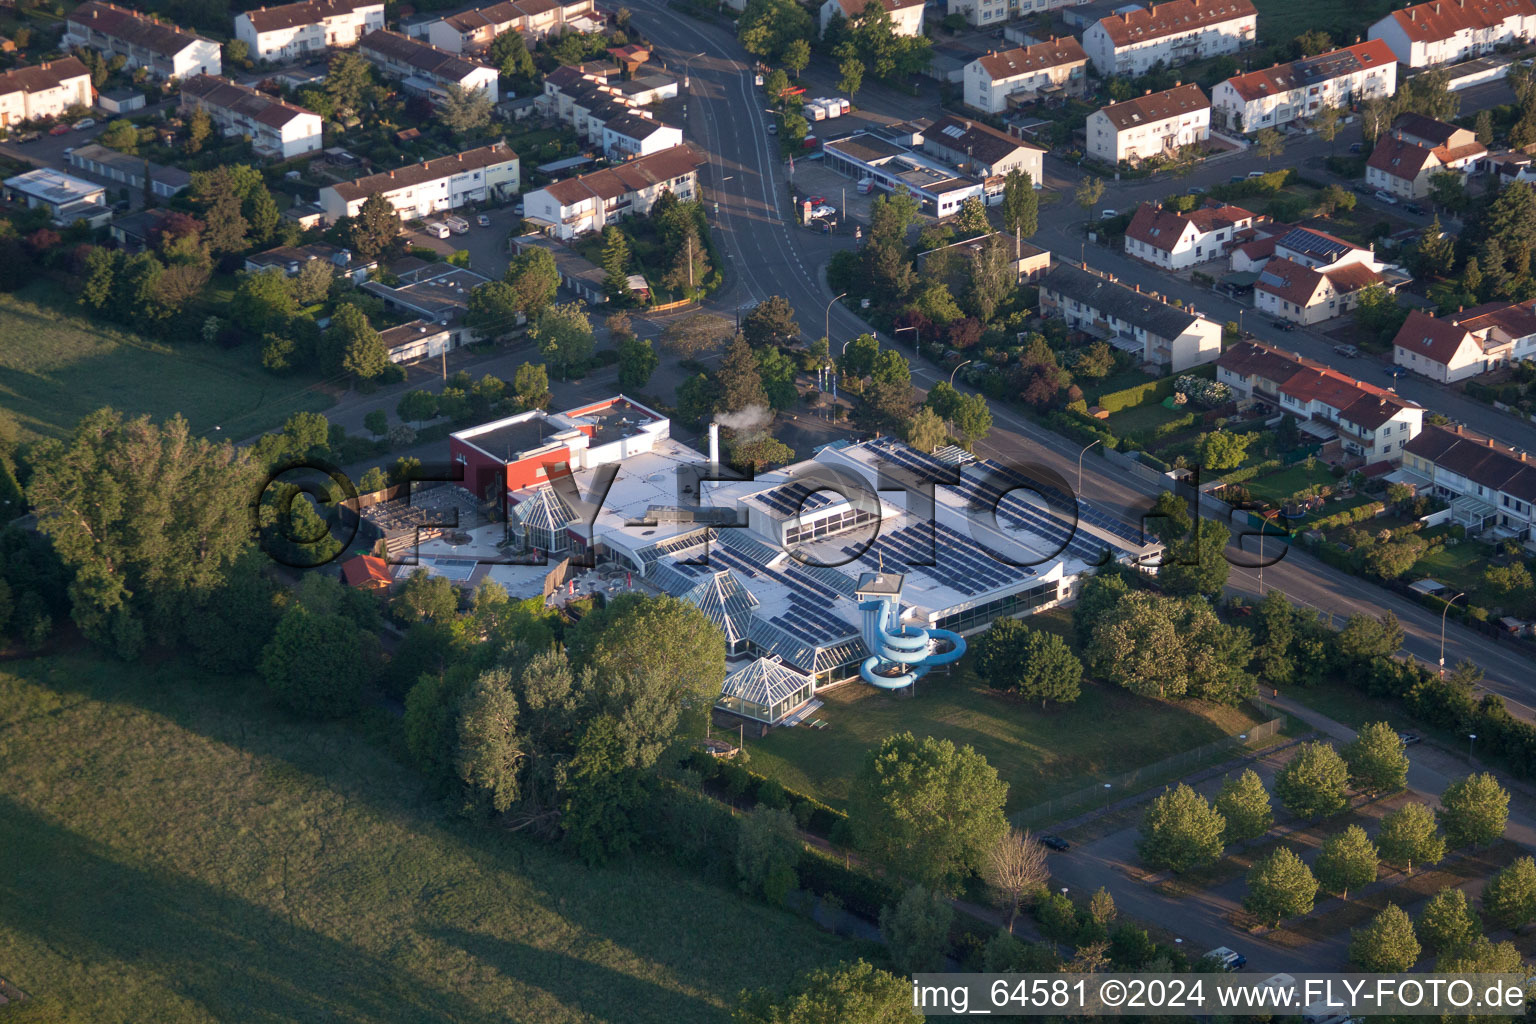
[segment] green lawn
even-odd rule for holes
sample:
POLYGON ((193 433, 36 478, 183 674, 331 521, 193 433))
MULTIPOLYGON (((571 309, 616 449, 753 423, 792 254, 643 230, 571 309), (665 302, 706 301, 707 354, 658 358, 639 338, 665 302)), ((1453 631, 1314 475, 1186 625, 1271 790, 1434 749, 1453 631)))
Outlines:
POLYGON ((1474 596, 1469 603, 1477 604, 1476 593, 1482 584, 1483 575, 1489 564, 1488 557, 1489 549, 1481 543, 1465 541, 1455 545, 1447 544, 1427 554, 1414 565, 1411 578, 1430 577, 1456 591, 1462 591, 1474 596))
POLYGON ((1111 432, 1120 437, 1132 436, 1145 431, 1149 432, 1162 425, 1196 413, 1198 421, 1198 410, 1188 406, 1176 406, 1172 409, 1165 408, 1160 402, 1153 402, 1112 413, 1104 423, 1111 432))
POLYGON ((800 727, 772 730, 766 738, 747 742, 752 769, 778 779, 786 787, 814 795, 837 808, 845 805, 851 780, 866 756, 885 736, 909 730, 918 736, 931 735, 976 747, 1010 784, 1009 812, 1020 810, 1114 774, 1122 773, 1242 730, 1260 720, 1248 708, 1222 708, 1142 699, 1118 688, 1085 682, 1081 698, 1071 707, 1043 711, 1036 705, 986 691, 969 669, 969 657, 952 676, 937 673, 917 683, 915 696, 883 693, 861 683, 850 683, 824 693, 820 716, 830 724, 823 730, 800 727))
POLYGON ((1392 10, 1391 0, 1370 0, 1345 6, 1328 0, 1256 0, 1255 5, 1258 11, 1258 38, 1261 45, 1266 46, 1288 43, 1298 35, 1309 30, 1318 29, 1329 33, 1336 46, 1348 45, 1358 37, 1363 39, 1369 26, 1392 10))
POLYGON ((1248 481, 1244 485, 1254 499, 1265 500, 1277 505, 1313 484, 1334 485, 1338 483, 1328 466, 1319 462, 1309 471, 1303 463, 1248 481))
POLYGON ((300 377, 277 378, 260 369, 258 352, 250 346, 231 350, 201 345, 169 345, 89 320, 62 306, 52 286, 35 285, 0 298, 0 405, 16 419, 24 436, 63 436, 87 413, 107 404, 131 414, 148 413, 160 419, 180 411, 198 433, 220 426, 224 435, 239 439, 276 427, 295 410, 322 410, 332 404, 329 396, 311 389, 312 379, 300 377))
POLYGON ((253 680, 209 680, 184 663, 133 667, 78 654, 9 662, 0 674, 0 850, 0 974, 55 1012, 48 1020, 108 1024, 234 1021, 477 1022, 723 1024, 741 987, 785 984, 800 970, 870 953, 867 947, 832 937, 800 919, 643 857, 596 872, 533 840, 466 822, 431 797, 386 746, 399 724, 381 717, 368 726, 298 724, 269 710, 253 680))

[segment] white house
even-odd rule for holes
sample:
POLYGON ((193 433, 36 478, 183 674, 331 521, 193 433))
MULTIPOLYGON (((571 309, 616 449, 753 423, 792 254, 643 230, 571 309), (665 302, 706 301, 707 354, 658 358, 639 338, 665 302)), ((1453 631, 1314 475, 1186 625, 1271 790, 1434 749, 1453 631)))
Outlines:
POLYGON ((98 0, 87 0, 68 15, 62 43, 68 48, 87 47, 105 54, 123 56, 129 69, 145 68, 151 77, 162 80, 184 78, 199 74, 219 75, 222 69, 219 44, 142 13, 98 0))
POLYGON ((609 119, 603 125, 603 151, 610 160, 626 160, 641 156, 646 156, 683 144, 682 130, 636 111, 631 111, 609 119))
POLYGON ((1347 108, 1367 100, 1394 95, 1397 82, 1397 59, 1383 41, 1371 40, 1328 53, 1238 75, 1217 84, 1212 91, 1213 120, 1217 127, 1246 134, 1311 118, 1325 107, 1347 108))
POLYGON ((71 56, 33 66, 18 67, 0 74, 0 126, 9 126, 36 119, 60 117, 73 106, 88 107, 92 104, 93 90, 90 71, 77 57, 71 56))
POLYGON ((1432 494, 1450 501, 1454 521, 1477 531, 1491 528, 1507 531, 1507 535, 1530 544, 1532 526, 1536 523, 1536 467, 1529 455, 1458 425, 1451 427, 1429 425, 1409 442, 1403 461, 1403 470, 1424 479, 1432 494))
POLYGON ((330 224, 355 214, 369 196, 378 194, 390 201, 402 219, 422 218, 438 211, 458 208, 468 203, 504 198, 519 190, 519 157, 502 142, 492 145, 325 187, 320 190, 319 201, 330 224))
POLYGON ((967 106, 988 113, 1003 113, 1011 103, 1031 102, 1039 99, 1077 97, 1082 95, 1086 78, 1087 55, 1075 37, 1067 36, 1052 39, 1029 46, 987 54, 967 64, 963 72, 964 101, 967 106))
POLYGON ((1521 303, 1489 303, 1448 317, 1436 317, 1417 310, 1411 312, 1393 342, 1395 364, 1443 383, 1453 383, 1495 370, 1502 366, 1536 357, 1536 303, 1528 301, 1521 303))
POLYGON ((49 168, 40 168, 3 180, 5 199, 22 202, 29 208, 47 208, 55 226, 69 226, 82 219, 94 227, 106 224, 111 219, 111 211, 106 202, 105 189, 102 185, 49 168))
POLYGON ((1381 39, 1391 48, 1398 61, 1413 69, 1457 62, 1491 53, 1501 44, 1529 41, 1536 33, 1536 0, 1430 0, 1419 4, 1394 11, 1372 25, 1369 30, 1369 39, 1381 39))
POLYGON ((972 27, 990 28, 1001 25, 1013 18, 1046 12, 1060 8, 1071 8, 1082 0, 946 0, 945 15, 961 14, 972 27))
POLYGON ((403 87, 409 91, 442 98, 450 86, 456 85, 467 92, 482 91, 494 104, 499 98, 499 73, 496 69, 409 37, 385 30, 378 30, 366 34, 358 44, 359 52, 386 75, 400 80, 403 87))
POLYGON ((226 134, 247 136, 257 154, 278 159, 286 159, 322 149, 322 118, 316 113, 223 78, 208 76, 196 76, 183 81, 181 89, 181 109, 186 114, 198 108, 206 111, 216 126, 226 134))
POLYGON ((1042 188, 1044 147, 1000 131, 978 121, 947 114, 929 127, 921 130, 921 145, 924 152, 958 168, 966 174, 979 179, 1003 177, 1015 169, 1029 174, 1034 187, 1042 188))
POLYGON ((453 334, 447 325, 425 320, 417 320, 380 331, 381 338, 388 352, 389 361, 400 365, 440 356, 453 348, 452 340, 453 334))
POLYGON ((679 199, 690 200, 697 196, 697 169, 705 163, 704 157, 685 144, 605 169, 556 182, 526 194, 524 198, 525 218, 537 224, 547 233, 564 241, 600 229, 626 216, 647 213, 662 193, 672 191, 679 199))
POLYGON ((1404 198, 1420 198, 1429 195, 1431 178, 1442 171, 1456 171, 1465 177, 1488 152, 1472 131, 1416 114, 1402 114, 1395 120, 1389 133, 1380 139, 1367 162, 1366 183, 1404 198))
POLYGON ((1223 54, 1230 54, 1255 43, 1257 11, 1250 0, 1173 0, 1104 17, 1084 32, 1083 47, 1101 75, 1138 76, 1146 73, 1158 62, 1170 67, 1223 54))
POLYGON ((453 53, 470 53, 484 51, 497 36, 510 31, 519 32, 530 45, 547 36, 570 30, 591 31, 596 17, 593 0, 575 0, 563 3, 558 0, 504 0, 487 6, 461 11, 425 25, 425 35, 434 46, 453 53))
POLYGON ((1166 269, 1180 270, 1222 257, 1240 236, 1251 233, 1256 215, 1244 209, 1212 200, 1200 208, 1183 213, 1163 208, 1160 203, 1142 203, 1127 228, 1124 238, 1124 250, 1127 254, 1166 269))
POLYGON ((924 0, 824 0, 819 9, 819 31, 824 34, 837 16, 849 21, 860 19, 869 3, 877 3, 884 8, 891 18, 893 31, 898 36, 917 37, 922 35, 924 7, 924 0))
POLYGON ((366 33, 383 28, 385 24, 385 6, 382 0, 306 0, 273 7, 264 7, 238 14, 234 22, 236 38, 246 43, 251 57, 272 61, 300 58, 322 53, 330 49, 354 46, 366 33))
POLYGON ((1039 279, 1041 315, 1046 318, 1060 318, 1072 327, 1106 337, 1111 345, 1134 354, 1144 363, 1156 366, 1162 371, 1177 373, 1197 365, 1214 361, 1221 353, 1221 325, 1189 309, 1173 306, 1154 294, 1067 263, 1057 263, 1039 279))
POLYGON ((1312 228, 1295 228, 1276 238, 1272 256, 1263 263, 1258 281, 1254 283, 1255 307, 1280 319, 1303 324, 1312 324, 1343 314, 1357 305, 1359 292, 1374 283, 1394 288, 1405 279, 1390 275, 1371 249, 1362 249, 1344 240, 1312 228))
POLYGON ((1217 380, 1228 385, 1239 400, 1259 400, 1278 406, 1295 417, 1302 432, 1325 441, 1338 440, 1343 451, 1368 463, 1402 461, 1404 446, 1421 431, 1424 408, 1392 392, 1349 377, 1325 365, 1262 343, 1244 340, 1227 349, 1217 361, 1217 380))
POLYGON ((1197 85, 1188 82, 1162 92, 1149 94, 1105 107, 1088 116, 1086 123, 1087 152, 1111 167, 1121 162, 1135 164, 1152 157, 1170 157, 1184 147, 1201 143, 1209 139, 1210 103, 1197 85))

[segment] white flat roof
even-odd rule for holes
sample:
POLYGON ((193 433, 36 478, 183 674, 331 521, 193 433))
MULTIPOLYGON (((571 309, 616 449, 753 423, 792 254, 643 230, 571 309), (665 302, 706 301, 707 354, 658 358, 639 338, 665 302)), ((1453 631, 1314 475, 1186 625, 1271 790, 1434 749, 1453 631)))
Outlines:
POLYGON ((74 202, 89 201, 105 194, 104 186, 49 168, 40 168, 4 180, 6 187, 22 193, 54 206, 63 206, 74 202))

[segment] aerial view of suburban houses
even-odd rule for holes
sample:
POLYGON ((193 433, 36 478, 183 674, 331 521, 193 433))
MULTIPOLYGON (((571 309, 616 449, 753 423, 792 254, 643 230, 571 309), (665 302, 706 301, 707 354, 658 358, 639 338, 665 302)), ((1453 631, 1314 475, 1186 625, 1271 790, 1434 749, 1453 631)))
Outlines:
POLYGON ((1536 991, 1536 0, 1437 0, 1405 6, 1272 0, 502 0, 495 2, 0 0, 0 1022, 350 1021, 563 1024, 883 1024, 957 1015, 1216 1019, 1238 1004, 1277 1024, 1520 1018, 1536 991), (1205 993, 1200 1004, 1110 1006, 1135 988, 1205 993))

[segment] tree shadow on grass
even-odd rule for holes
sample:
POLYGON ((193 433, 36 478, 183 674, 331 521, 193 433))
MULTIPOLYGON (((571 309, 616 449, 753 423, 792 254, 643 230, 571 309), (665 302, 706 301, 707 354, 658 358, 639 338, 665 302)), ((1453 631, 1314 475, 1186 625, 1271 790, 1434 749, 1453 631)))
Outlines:
MULTIPOLYGON (((484 1011, 451 992, 421 986, 421 978, 400 973, 373 955, 291 923, 262 908, 191 879, 118 863, 110 849, 62 828, 26 808, 0 796, 0 849, 6 850, 7 869, 0 873, 0 924, 20 935, 31 936, 70 961, 124 966, 98 975, 107 985, 118 970, 151 974, 154 987, 163 987, 196 1004, 217 1020, 363 1020, 407 1024, 503 1022, 505 1015, 484 1011)), ((92 1011, 92 1003, 108 993, 49 991, 41 979, 29 977, 23 964, 9 972, 34 998, 55 1000, 78 1009, 85 1019, 108 1019, 103 1008, 92 1011)))

